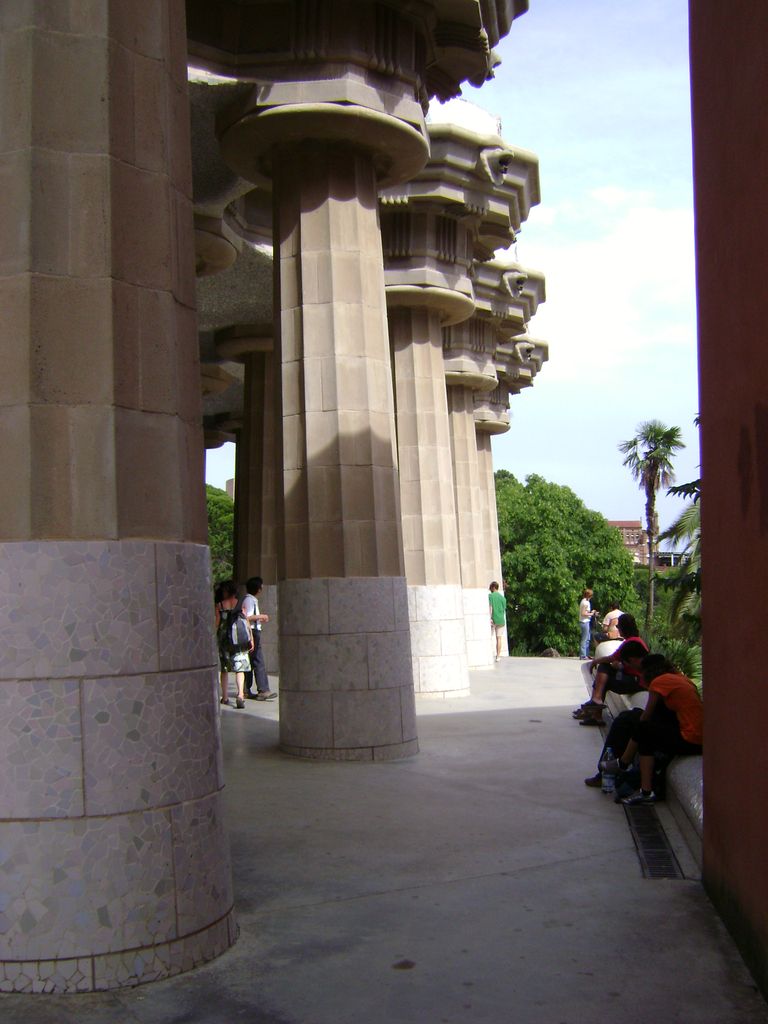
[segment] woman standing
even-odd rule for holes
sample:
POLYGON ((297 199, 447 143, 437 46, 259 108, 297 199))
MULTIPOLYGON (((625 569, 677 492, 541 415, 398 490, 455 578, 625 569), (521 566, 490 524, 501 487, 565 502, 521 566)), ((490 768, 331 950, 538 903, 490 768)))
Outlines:
POLYGON ((221 704, 230 705, 228 687, 230 671, 235 674, 237 687, 236 708, 241 709, 245 708, 244 691, 245 672, 251 669, 249 652, 254 648, 253 639, 248 621, 243 615, 237 595, 237 588, 233 580, 227 580, 218 585, 216 592, 215 623, 220 666, 221 704), (237 642, 233 636, 233 628, 240 618, 244 626, 242 642, 237 642), (244 640, 247 634, 248 641, 244 640))

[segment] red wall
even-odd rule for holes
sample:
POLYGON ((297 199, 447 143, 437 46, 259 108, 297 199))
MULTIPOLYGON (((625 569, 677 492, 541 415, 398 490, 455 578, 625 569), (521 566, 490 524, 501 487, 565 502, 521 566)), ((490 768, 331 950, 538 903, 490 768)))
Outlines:
POLYGON ((725 3, 720 0, 690 0, 700 378, 700 410, 702 417, 702 516, 705 724, 704 883, 737 941, 762 990, 768 994, 768 654, 757 647, 764 643, 768 585, 768 113, 768 2, 725 3))

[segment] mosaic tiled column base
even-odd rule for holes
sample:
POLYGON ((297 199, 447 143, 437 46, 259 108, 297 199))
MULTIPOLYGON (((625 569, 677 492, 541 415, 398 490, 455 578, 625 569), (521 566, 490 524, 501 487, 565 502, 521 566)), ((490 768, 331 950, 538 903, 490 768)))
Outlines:
POLYGON ((404 578, 357 578, 290 579, 279 584, 280 618, 280 734, 282 750, 298 756, 329 760, 391 760, 410 756, 418 751, 413 687, 407 587, 404 578))
POLYGON ((174 974, 217 956, 234 941, 231 874, 221 803, 223 782, 212 633, 209 552, 206 546, 182 543, 50 541, 0 544, 0 817, 3 821, 0 868, 6 900, 0 910, 0 989, 7 991, 83 991, 137 984, 174 974))
POLYGON ((134 986, 168 978, 201 966, 224 952, 237 940, 237 929, 234 914, 230 911, 225 917, 199 932, 168 943, 96 956, 54 960, 8 961, 0 963, 0 992, 13 993, 82 993, 134 986))
POLYGON ((495 635, 491 634, 488 592, 487 588, 465 588, 463 592, 464 622, 465 626, 467 658, 469 669, 489 667, 494 663, 495 653, 495 635))
POLYGON ((449 698, 466 696, 470 694, 463 611, 462 590, 459 585, 432 585, 428 586, 408 586, 408 596, 413 660, 414 690, 420 697, 449 698))

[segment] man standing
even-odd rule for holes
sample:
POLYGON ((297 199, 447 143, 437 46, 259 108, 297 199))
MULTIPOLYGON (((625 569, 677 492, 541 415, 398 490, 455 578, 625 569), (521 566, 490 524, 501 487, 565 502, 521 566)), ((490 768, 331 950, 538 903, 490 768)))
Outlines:
POLYGON ((506 617, 507 601, 500 591, 498 582, 494 581, 489 585, 489 602, 491 629, 492 634, 495 638, 496 652, 494 661, 499 662, 502 650, 502 638, 506 629, 506 617))
POLYGON ((246 585, 247 594, 242 603, 242 612, 252 626, 254 645, 251 651, 252 678, 255 677, 257 691, 254 695, 249 685, 247 695, 250 699, 264 700, 271 700, 276 699, 277 693, 270 691, 268 678, 260 640, 262 624, 269 621, 269 616, 259 612, 258 596, 263 586, 263 581, 261 577, 252 577, 247 580, 246 585))

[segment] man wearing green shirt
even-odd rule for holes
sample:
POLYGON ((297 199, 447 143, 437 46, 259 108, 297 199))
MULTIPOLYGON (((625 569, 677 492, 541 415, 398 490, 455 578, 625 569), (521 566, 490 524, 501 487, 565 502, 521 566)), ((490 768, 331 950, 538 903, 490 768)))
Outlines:
POLYGON ((495 659, 498 663, 502 650, 502 638, 506 629, 506 614, 507 602, 504 596, 499 590, 499 583, 495 581, 489 585, 489 605, 492 636, 495 634, 496 650, 495 659))

